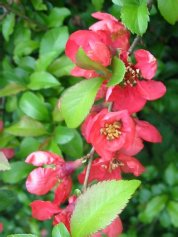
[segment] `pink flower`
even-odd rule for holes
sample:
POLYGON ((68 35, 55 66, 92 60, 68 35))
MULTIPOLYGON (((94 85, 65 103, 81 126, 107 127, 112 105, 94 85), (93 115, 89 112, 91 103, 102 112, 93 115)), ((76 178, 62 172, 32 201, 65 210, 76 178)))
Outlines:
POLYGON ((12 159, 14 157, 15 153, 13 148, 1 148, 0 151, 4 153, 5 157, 8 159, 12 159))
POLYGON ((100 21, 97 22, 91 26, 90 27, 89 29, 95 32, 99 35, 100 35, 100 38, 103 39, 107 46, 111 48, 113 53, 117 50, 115 49, 120 49, 126 51, 129 49, 129 42, 130 34, 128 30, 126 29, 122 23, 118 21, 118 19, 107 13, 97 12, 96 12, 92 14, 92 16, 100 21))
POLYGON ((136 65, 126 62, 126 71, 123 83, 112 88, 109 88, 106 96, 107 100, 113 102, 113 109, 114 111, 127 109, 130 114, 140 111, 144 106, 147 100, 155 100, 163 96, 166 92, 166 88, 162 82, 151 80, 155 75, 157 67, 157 62, 153 55, 147 51, 140 49, 135 52, 135 58, 137 62, 136 65))
MULTIPOLYGON (((76 55, 80 47, 83 49, 88 57, 95 62, 99 63, 104 66, 106 66, 110 65, 111 61, 111 54, 109 48, 101 41, 99 36, 94 32, 87 30, 79 30, 70 35, 70 36, 67 42, 65 52, 68 57, 75 63, 76 63, 76 55)), ((70 73, 74 76, 79 76, 89 78, 96 77, 99 75, 93 70, 86 70, 77 66, 70 73)))
POLYGON ((84 123, 82 128, 83 134, 87 141, 87 142, 92 144, 96 152, 102 157, 108 160, 112 157, 112 153, 116 151, 117 151, 123 147, 128 147, 132 143, 134 136, 135 130, 135 126, 133 121, 126 110, 115 112, 108 112, 107 109, 103 109, 102 111, 95 115, 91 114, 89 115, 84 123))
POLYGON ((112 223, 103 230, 91 236, 94 237, 102 237, 102 233, 107 235, 109 237, 117 237, 122 233, 123 229, 122 223, 119 217, 117 217, 112 223))
POLYGON ((29 175, 26 182, 26 187, 28 191, 29 192, 33 194, 39 195, 43 195, 49 192, 54 186, 59 185, 60 185, 60 181, 67 178, 74 170, 80 166, 81 166, 82 162, 81 160, 77 160, 73 162, 66 162, 59 156, 50 152, 40 151, 36 151, 38 152, 34 152, 27 157, 26 162, 34 165, 35 166, 40 166, 32 171, 29 175), (44 164, 45 168, 42 167, 44 164))
MULTIPOLYGON (((117 179, 115 180, 120 180, 122 177, 122 172, 127 173, 131 173, 135 175, 135 176, 139 176, 143 173, 145 169, 139 161, 135 158, 121 153, 117 154, 117 151, 113 156, 111 160, 109 161, 102 158, 98 158, 93 161, 89 177, 89 182, 91 182, 95 180, 99 181, 117 179)), ((79 182, 82 183, 84 182, 86 171, 86 167, 83 172, 78 176, 79 182)))

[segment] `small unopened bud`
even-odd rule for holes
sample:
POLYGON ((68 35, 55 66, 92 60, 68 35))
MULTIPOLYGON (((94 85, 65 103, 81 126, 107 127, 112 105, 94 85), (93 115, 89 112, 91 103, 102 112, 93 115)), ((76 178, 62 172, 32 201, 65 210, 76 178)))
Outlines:
POLYGON ((78 198, 82 193, 80 189, 79 189, 75 189, 74 192, 74 193, 78 198))

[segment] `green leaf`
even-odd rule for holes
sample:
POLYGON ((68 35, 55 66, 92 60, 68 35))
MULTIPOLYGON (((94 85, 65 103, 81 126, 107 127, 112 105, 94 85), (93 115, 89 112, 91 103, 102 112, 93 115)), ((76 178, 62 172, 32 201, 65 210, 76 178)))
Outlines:
POLYGON ((68 31, 66 27, 60 27, 62 28, 58 28, 52 29, 46 32, 44 36, 41 41, 40 46, 40 57, 45 54, 53 52, 55 52, 57 57, 59 55, 64 51, 65 47, 68 37, 68 31))
POLYGON ((177 20, 178 22, 178 0, 158 0, 158 7, 161 14, 165 19, 168 22, 173 25, 174 24, 175 24, 177 20))
POLYGON ((56 56, 56 52, 51 52, 49 53, 48 53, 42 56, 38 59, 36 63, 36 67, 35 70, 38 71, 43 71, 47 69, 47 68, 52 62, 55 58, 56 56))
POLYGON ((17 96, 11 96, 7 97, 7 98, 5 107, 7 112, 11 112, 9 113, 16 111, 17 109, 17 96))
POLYGON ((26 86, 29 86, 27 87, 33 90, 45 89, 53 87, 59 86, 60 84, 55 77, 50 74, 50 73, 43 71, 39 72, 33 72, 35 73, 31 74, 30 79, 30 83, 26 86))
MULTIPOLYGON (((121 10, 121 17, 122 21, 127 28, 133 33, 135 33, 138 35, 143 35, 146 31, 148 26, 149 16, 149 12, 148 10, 146 1, 142 0, 138 6, 138 3, 132 3, 124 4, 121 10)), ((133 2, 135 2, 134 0, 133 2)))
POLYGON ((131 197, 140 184, 140 181, 136 180, 126 181, 125 180, 119 181, 111 180, 113 181, 104 181, 92 186, 91 188, 88 188, 86 192, 78 198, 73 214, 71 218, 71 229, 72 237, 86 237, 94 233, 110 224, 125 207, 131 197))
POLYGON ((148 203, 146 207, 143 211, 143 212, 140 213, 139 218, 142 222, 147 223, 151 223, 155 217, 157 217, 159 214, 164 208, 167 201, 167 196, 165 195, 159 195, 161 196, 157 196, 151 199, 148 203))
POLYGON ((79 157, 81 157, 83 154, 83 140, 80 134, 77 130, 73 130, 74 136, 69 142, 61 144, 60 145, 61 150, 66 154, 74 158, 79 157))
POLYGON ((27 165, 29 164, 24 163, 24 161, 19 161, 15 162, 11 162, 11 170, 7 171, 2 174, 2 180, 6 183, 13 184, 17 183, 22 180, 26 178, 29 173, 32 169, 32 166, 27 165))
POLYGON ((93 78, 95 79, 88 80, 84 80, 76 84, 67 90, 66 90, 61 99, 61 108, 62 114, 66 122, 68 127, 73 128, 74 128, 80 125, 81 123, 85 118, 89 112, 93 104, 98 90, 101 85, 103 80, 100 78, 93 78))
POLYGON ((54 227, 52 231, 52 237, 70 237, 70 235, 68 231, 63 223, 60 223, 54 227))
POLYGON ((17 153, 17 157, 23 159, 25 158, 23 157, 26 157, 31 153, 35 151, 39 150, 40 143, 37 139, 30 137, 26 137, 28 138, 24 138, 21 142, 20 144, 19 151, 17 153))
POLYGON ((43 0, 31 0, 32 4, 36 11, 37 10, 38 11, 39 10, 40 11, 47 10, 47 6, 43 3, 43 0))
MULTIPOLYGON (((126 6, 131 4, 138 5, 139 5, 139 0, 112 0, 113 3, 118 5, 122 7, 122 6, 126 6)), ((141 2, 144 0, 140 0, 141 2)))
POLYGON ((15 136, 20 136, 24 137, 33 136, 41 136, 47 134, 47 132, 45 128, 42 123, 39 122, 26 116, 25 116, 21 118, 21 120, 9 127, 5 129, 6 132, 15 136))
POLYGON ((107 85, 109 86, 113 86, 119 84, 124 78, 124 77, 126 70, 125 65, 122 60, 121 60, 117 57, 116 56, 113 58, 112 67, 112 76, 107 85))
POLYGON ((92 4, 95 8, 96 11, 100 11, 102 8, 104 4, 104 0, 92 0, 92 4))
POLYGON ((47 23, 48 27, 58 27, 62 25, 65 18, 71 14, 70 10, 64 7, 59 8, 55 7, 53 8, 52 9, 48 17, 47 18, 47 23))
POLYGON ((2 33, 6 41, 9 41, 9 38, 10 36, 13 32, 15 24, 15 15, 13 13, 9 13, 4 19, 2 23, 2 33))
POLYGON ((171 186, 178 184, 178 177, 177 168, 174 163, 170 163, 165 172, 165 180, 167 183, 168 184, 171 186))
POLYGON ((38 120, 45 121, 49 119, 49 114, 48 110, 45 105, 40 99, 38 96, 31 92, 25 92, 20 99, 19 104, 20 109, 28 116, 38 120))
POLYGON ((29 55, 35 50, 39 47, 39 43, 35 41, 28 39, 30 40, 24 40, 17 43, 14 49, 14 56, 15 60, 17 60, 18 61, 20 57, 22 57, 24 55, 29 55))
POLYGON ((46 147, 45 145, 45 150, 47 150, 60 155, 62 156, 62 153, 57 143, 52 139, 50 139, 48 144, 47 145, 46 147))
POLYGON ((0 171, 4 171, 12 169, 11 168, 9 164, 8 160, 5 156, 3 152, 0 152, 0 171))
POLYGON ((65 127, 58 125, 60 126, 57 126, 54 132, 54 140, 59 144, 65 144, 69 142, 73 139, 75 135, 74 131, 76 130, 65 127))
POLYGON ((8 237, 39 237, 37 235, 29 234, 13 234, 11 235, 6 236, 8 237))
POLYGON ((93 61, 86 55, 85 51, 81 48, 80 47, 76 55, 76 65, 84 69, 89 70, 96 70, 97 72, 97 73, 107 76, 109 73, 108 69, 106 68, 101 64, 93 61))
POLYGON ((63 56, 57 59, 48 67, 48 71, 54 75, 54 76, 58 77, 67 76, 65 75, 70 75, 70 71, 73 69, 74 65, 69 58, 64 55, 63 56))
POLYGON ((14 137, 8 134, 3 131, 4 132, 0 133, 0 148, 3 148, 7 146, 14 138, 14 137))
POLYGON ((18 93, 23 91, 26 90, 26 86, 25 86, 21 84, 10 82, 12 83, 10 83, 4 87, 5 88, 0 89, 0 97, 9 96, 13 95, 18 94, 18 93))
POLYGON ((14 205, 14 204, 17 200, 16 193, 7 189, 0 189, 0 211, 5 210, 9 207, 14 205))
POLYGON ((171 201, 168 203, 167 210, 171 218, 171 220, 172 224, 176 227, 178 227, 178 202, 172 201, 171 201))

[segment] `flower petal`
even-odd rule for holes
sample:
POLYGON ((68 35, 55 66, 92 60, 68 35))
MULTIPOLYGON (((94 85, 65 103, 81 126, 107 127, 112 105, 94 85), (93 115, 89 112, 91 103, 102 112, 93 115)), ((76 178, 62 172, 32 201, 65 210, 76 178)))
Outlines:
POLYGON ((33 170, 29 175, 26 181, 26 187, 28 191, 29 192, 33 194, 39 195, 43 195, 49 192, 56 183, 57 182, 56 171, 50 168, 41 168, 41 167, 33 170))
POLYGON ((137 126, 136 124, 137 135, 142 139, 146 141, 154 143, 158 143, 162 142, 162 137, 160 133, 157 129, 157 128, 153 126, 153 125, 146 121, 142 121, 137 119, 135 119, 137 126))
POLYGON ((109 237, 117 237, 122 233, 123 229, 122 223, 119 217, 117 217, 110 225, 100 232, 99 232, 91 236, 94 237, 102 237, 102 234, 100 233, 103 233, 107 235, 109 237))
POLYGON ((125 110, 126 108, 130 114, 135 113, 141 110, 144 106, 146 102, 146 99, 142 97, 137 89, 137 86, 133 87, 127 86, 125 87, 115 86, 112 91, 111 93, 111 89, 108 93, 110 93, 108 100, 108 101, 113 102, 113 110, 116 111, 121 110, 125 110))
POLYGON ((68 198, 72 188, 72 179, 69 177, 68 177, 64 179, 63 180, 59 185, 55 191, 55 194, 53 203, 57 205, 59 205, 65 202, 67 198, 68 198))
POLYGON ((45 201, 37 200, 33 202, 30 205, 32 209, 32 217, 36 219, 41 220, 41 221, 51 219, 53 215, 60 212, 60 209, 53 203, 49 201, 45 201))
POLYGON ((153 78, 155 75, 157 68, 157 61, 155 57, 148 51, 141 49, 137 50, 136 50, 134 54, 137 62, 138 63, 134 66, 139 69, 140 69, 141 73, 143 77, 144 78, 149 80, 153 78))
POLYGON ((144 147, 144 145, 142 139, 139 138, 136 132, 135 135, 135 136, 131 144, 129 145, 131 146, 124 147, 119 151, 123 153, 126 155, 132 156, 138 154, 144 147))
POLYGON ((166 92, 166 88, 162 82, 158 81, 154 81, 152 80, 148 81, 142 80, 144 81, 138 81, 137 85, 139 92, 144 99, 149 100, 154 100, 158 99, 163 96, 166 92))
POLYGON ((75 67, 71 70, 71 75, 77 77, 83 77, 88 78, 86 79, 98 77, 98 74, 93 70, 86 70, 81 68, 77 66, 75 67))
POLYGON ((64 161, 62 160, 64 159, 59 156, 53 153, 44 151, 37 151, 32 153, 26 158, 25 162, 28 163, 33 164, 35 166, 41 166, 47 164, 59 164, 61 162, 63 163, 64 161))
POLYGON ((120 154, 118 158, 119 160, 120 161, 125 165, 121 166, 122 171, 126 173, 132 173, 136 176, 138 176, 142 174, 145 170, 145 168, 143 166, 136 158, 124 155, 125 154, 120 154))
POLYGON ((5 157, 8 159, 12 159, 14 157, 15 153, 13 148, 4 148, 0 149, 0 151, 4 153, 5 157))
POLYGON ((96 12, 92 14, 92 18, 93 17, 99 20, 109 20, 118 21, 115 17, 110 14, 101 12, 96 12))

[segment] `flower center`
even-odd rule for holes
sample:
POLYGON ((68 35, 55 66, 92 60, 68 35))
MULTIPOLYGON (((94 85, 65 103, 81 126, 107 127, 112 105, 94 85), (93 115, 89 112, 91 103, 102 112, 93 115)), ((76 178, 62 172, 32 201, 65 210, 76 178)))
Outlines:
POLYGON ((126 67, 126 72, 125 74, 124 81, 123 85, 126 86, 128 85, 132 87, 136 85, 137 83, 137 79, 138 79, 140 75, 140 71, 139 69, 135 69, 131 67, 133 66, 129 65, 126 67))
POLYGON ((111 172, 117 168, 121 166, 124 166, 124 164, 118 160, 117 159, 113 159, 110 163, 109 168, 109 172, 111 172))
POLYGON ((106 139, 110 141, 114 140, 115 139, 119 138, 122 133, 121 130, 122 125, 121 122, 117 121, 113 122, 115 123, 110 124, 106 123, 103 128, 100 129, 100 133, 105 136, 106 136, 106 139))

